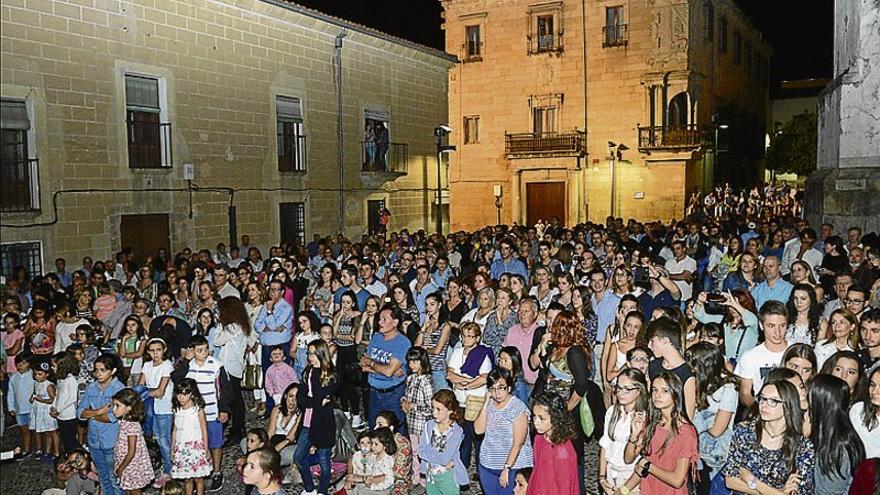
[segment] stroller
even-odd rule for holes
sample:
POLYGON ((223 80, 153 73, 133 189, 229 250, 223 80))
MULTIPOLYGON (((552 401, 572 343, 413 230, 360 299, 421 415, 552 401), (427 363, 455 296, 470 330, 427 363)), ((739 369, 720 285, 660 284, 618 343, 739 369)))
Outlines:
MULTIPOLYGON (((331 471, 330 478, 329 493, 336 493, 343 488, 347 470, 348 462, 357 447, 356 436, 350 422, 341 410, 334 408, 334 415, 336 426, 336 443, 333 449, 331 461, 331 471)), ((320 467, 316 465, 311 468, 312 475, 315 477, 320 477, 320 467)))

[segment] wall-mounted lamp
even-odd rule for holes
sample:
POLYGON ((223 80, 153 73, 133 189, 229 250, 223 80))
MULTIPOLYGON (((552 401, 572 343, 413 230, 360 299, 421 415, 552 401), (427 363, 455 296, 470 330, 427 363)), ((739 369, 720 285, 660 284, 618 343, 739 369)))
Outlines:
POLYGON ((493 193, 495 200, 495 204, 497 215, 497 225, 501 225, 501 218, 502 196, 502 185, 493 185, 493 193))

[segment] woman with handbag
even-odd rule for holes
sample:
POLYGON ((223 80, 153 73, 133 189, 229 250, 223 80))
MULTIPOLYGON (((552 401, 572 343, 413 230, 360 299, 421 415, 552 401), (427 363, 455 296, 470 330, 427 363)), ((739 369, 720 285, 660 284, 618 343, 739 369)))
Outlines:
POLYGON ((476 438, 474 423, 483 407, 486 397, 486 381, 488 374, 494 366, 494 357, 490 348, 480 343, 482 332, 480 325, 474 322, 467 322, 461 326, 461 346, 454 349, 448 361, 447 376, 448 381, 452 383, 455 395, 460 404, 465 404, 465 417, 463 422, 464 438, 460 450, 461 459, 466 468, 470 466, 471 457, 475 446, 477 450, 477 465, 479 465, 479 457, 480 441, 476 438))
POLYGON ((575 421, 581 427, 576 429, 578 434, 572 442, 578 457, 578 471, 581 493, 585 493, 584 472, 584 451, 586 442, 590 437, 601 438, 604 427, 605 408, 602 390, 590 378, 592 360, 581 320, 571 310, 563 310, 555 317, 549 331, 551 335, 550 340, 540 355, 540 368, 533 395, 550 392, 559 394, 567 400, 567 406, 575 421))
MULTIPOLYGON (((257 332, 251 332, 247 341, 246 368, 243 388, 253 391, 255 401, 252 412, 256 412, 258 416, 266 415, 265 404, 265 392, 263 388, 262 349, 257 332)), ((260 313, 267 298, 266 289, 258 282, 252 281, 247 283, 245 293, 247 301, 245 305, 251 327, 254 328, 257 317, 260 313)))
POLYGON ((245 435, 245 407, 241 389, 241 385, 245 367, 245 354, 248 338, 253 333, 244 303, 238 297, 228 296, 221 299, 218 304, 220 324, 214 338, 214 346, 221 348, 217 357, 228 375, 228 390, 223 392, 228 393, 231 401, 231 424, 228 434, 227 445, 237 445, 245 435))

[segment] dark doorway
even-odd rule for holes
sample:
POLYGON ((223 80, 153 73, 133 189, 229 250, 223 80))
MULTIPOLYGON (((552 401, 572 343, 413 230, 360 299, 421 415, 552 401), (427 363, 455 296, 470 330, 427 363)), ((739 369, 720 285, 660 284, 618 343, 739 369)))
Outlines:
POLYGON ((136 261, 144 261, 147 256, 155 256, 159 248, 163 248, 170 253, 170 242, 169 219, 168 214, 147 214, 143 215, 122 215, 120 223, 121 246, 124 248, 131 247, 136 261))
POLYGON ((527 183, 526 188, 527 210, 527 222, 529 226, 535 225, 541 219, 546 225, 554 216, 559 218, 560 225, 565 225, 566 215, 565 200, 566 202, 565 186, 565 182, 542 182, 538 183, 527 183))
POLYGON ((290 203, 279 203, 280 230, 281 242, 290 245, 305 245, 305 203, 301 202, 294 202, 290 203))
POLYGON ((368 200, 367 203, 368 225, 368 230, 371 234, 379 231, 381 211, 385 209, 385 199, 381 200, 368 200))
POLYGON ((667 122, 669 127, 687 127, 688 123, 688 94, 685 92, 681 92, 676 95, 670 100, 668 114, 668 118, 667 122))

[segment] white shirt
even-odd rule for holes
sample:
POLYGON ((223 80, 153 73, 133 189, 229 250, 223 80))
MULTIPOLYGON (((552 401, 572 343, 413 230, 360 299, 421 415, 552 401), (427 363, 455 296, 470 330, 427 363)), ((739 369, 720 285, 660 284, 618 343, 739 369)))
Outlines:
POLYGON ((740 378, 752 380, 753 393, 756 397, 762 386, 764 379, 771 369, 779 366, 785 351, 773 352, 767 349, 765 343, 763 343, 745 352, 737 363, 734 374, 740 378))
MULTIPOLYGON (((676 275, 688 270, 691 274, 695 274, 697 270, 697 265, 695 260, 689 256, 685 256, 682 260, 678 261, 674 257, 669 259, 665 265, 665 269, 672 275, 676 275)), ((684 301, 690 300, 692 295, 692 284, 684 281, 674 281, 681 292, 681 300, 684 301)))
POLYGON ((217 293, 220 298, 227 297, 234 297, 240 299, 242 298, 238 290, 227 281, 223 286, 217 289, 217 293))
POLYGON ((815 353, 817 361, 817 369, 821 369, 826 360, 839 350, 847 350, 852 351, 854 350, 847 344, 844 349, 838 349, 834 341, 830 342, 824 343, 819 343, 815 345, 815 353))
POLYGON ((371 283, 364 285, 364 289, 368 291, 372 295, 378 297, 382 297, 387 291, 387 286, 383 283, 377 278, 375 278, 371 283))
MULTIPOLYGON (((455 372, 460 374, 460 370, 465 361, 465 357, 461 346, 456 346, 449 358, 447 366, 455 372)), ((487 391, 486 385, 475 389, 467 390, 455 389, 454 392, 459 403, 465 405, 467 396, 471 395, 475 396, 484 397, 487 391)), ((484 359, 479 371, 480 375, 489 373, 492 368, 491 359, 484 359)))
POLYGON ((155 414, 172 414, 172 398, 174 385, 170 380, 170 375, 173 370, 173 366, 170 361, 166 360, 156 367, 151 359, 144 363, 142 371, 144 378, 146 387, 152 389, 157 389, 161 382, 162 378, 169 377, 169 381, 162 396, 154 399, 153 405, 155 414))
POLYGON ((73 323, 69 323, 59 322, 56 327, 54 350, 55 353, 61 352, 66 350, 68 346, 72 344, 74 340, 70 337, 75 334, 76 327, 82 324, 90 324, 86 319, 80 319, 73 323))
POLYGON ((849 413, 850 420, 856 432, 861 439, 866 451, 866 459, 880 457, 880 423, 872 430, 868 430, 863 420, 864 402, 857 402, 851 406, 849 413))
POLYGON ((792 263, 797 260, 797 256, 801 246, 801 242, 799 238, 796 237, 788 240, 784 245, 783 253, 781 263, 781 271, 782 275, 789 275, 792 263))
POLYGON ((236 323, 231 324, 220 327, 214 339, 214 345, 221 348, 218 358, 229 374, 237 378, 243 378, 244 362, 244 353, 247 343, 247 339, 240 325, 236 323))
POLYGON ((55 403, 55 407, 58 412, 57 420, 62 421, 72 420, 76 418, 76 413, 78 393, 78 383, 75 375, 69 375, 57 382, 57 393, 55 403))

